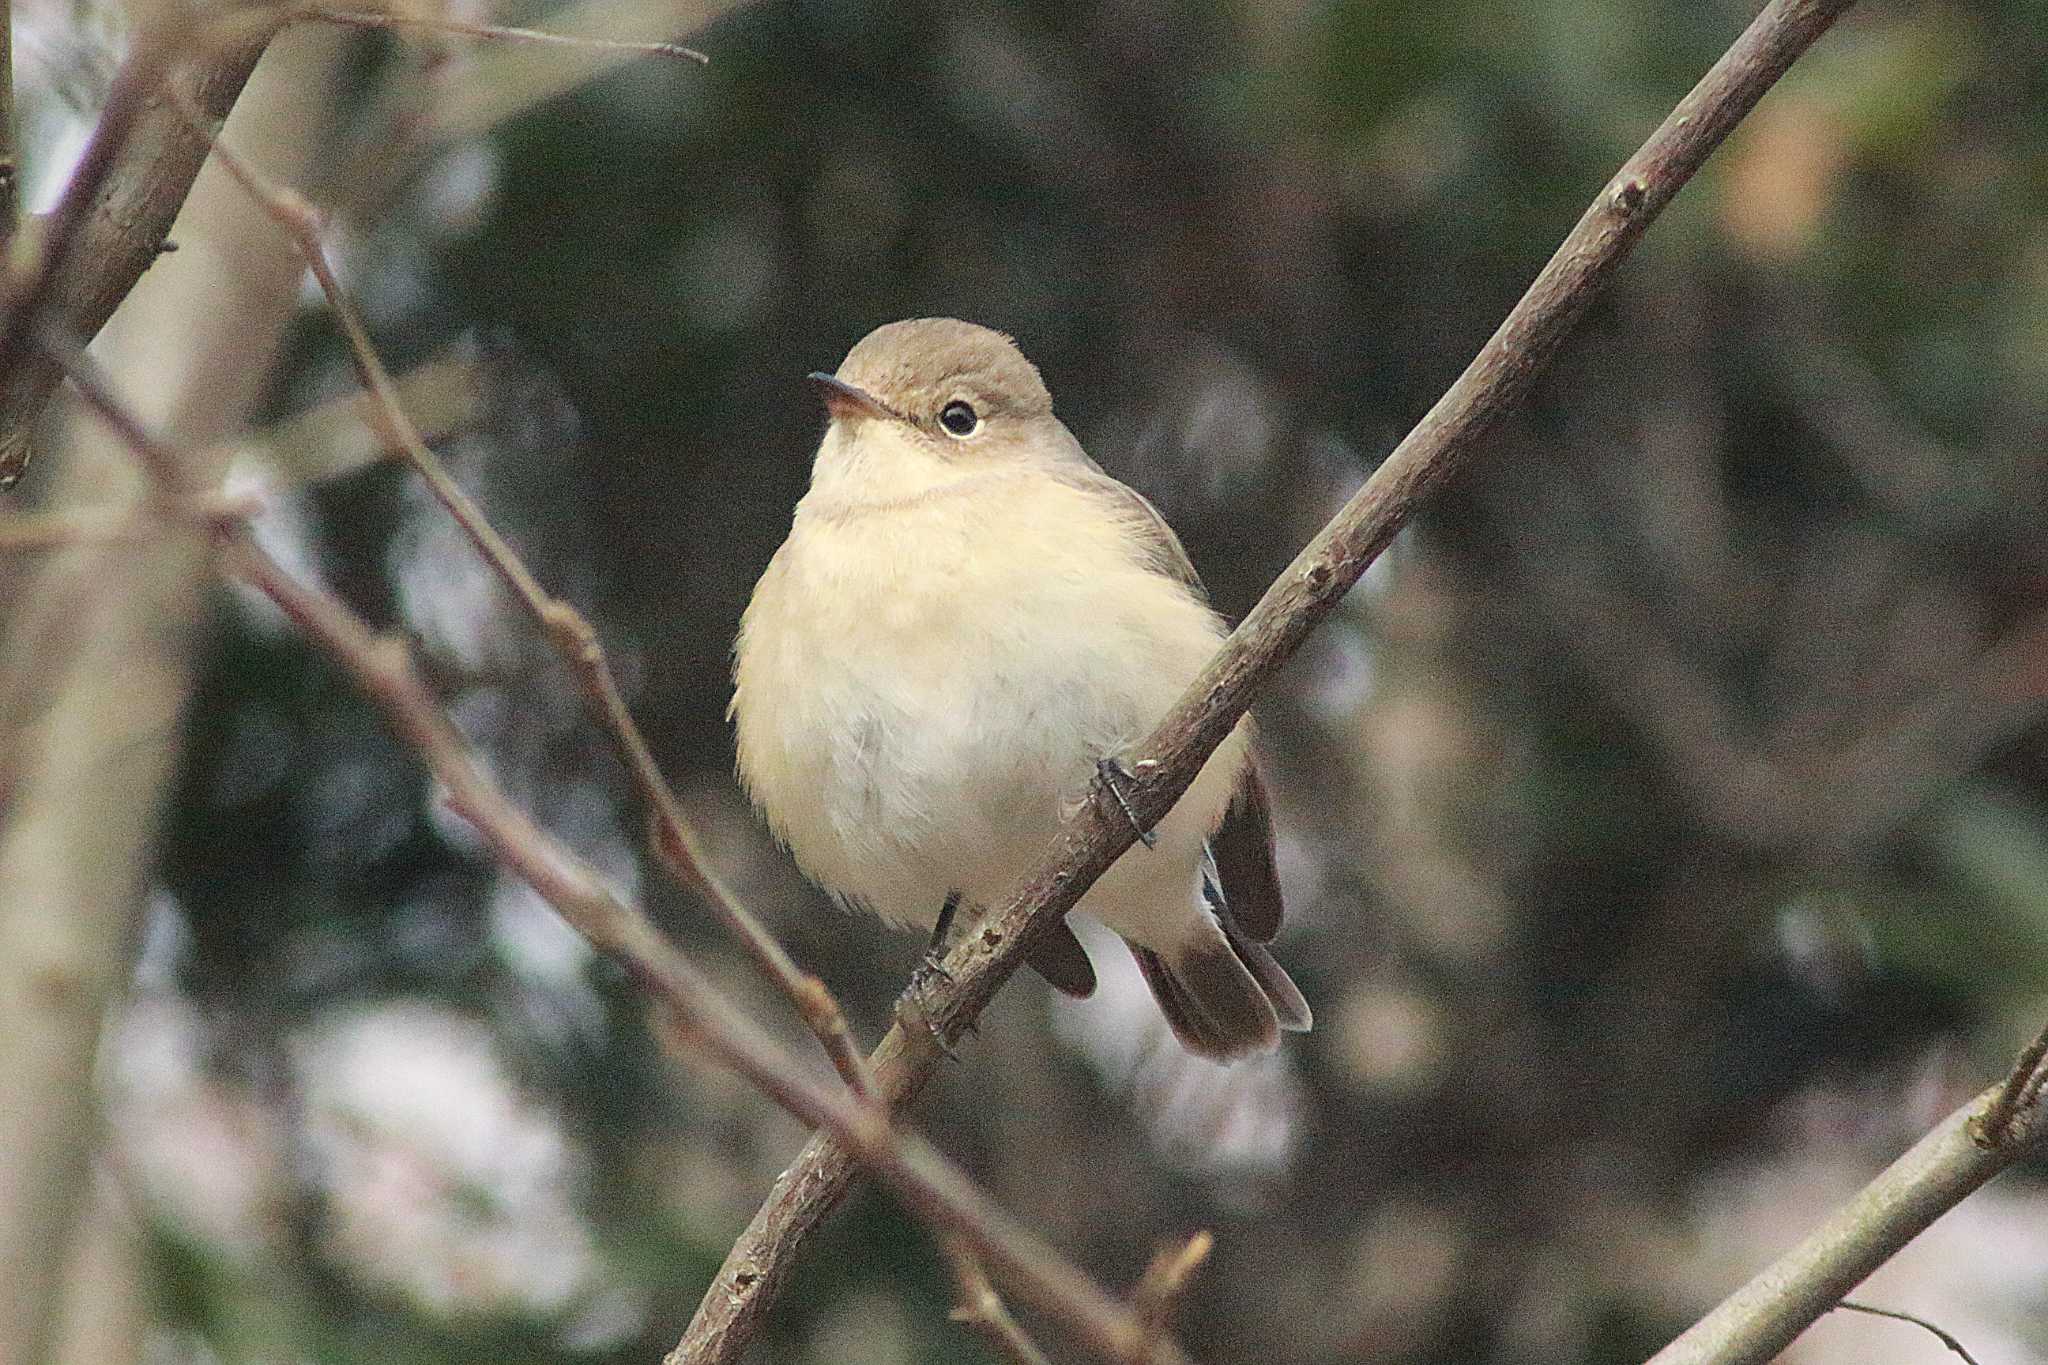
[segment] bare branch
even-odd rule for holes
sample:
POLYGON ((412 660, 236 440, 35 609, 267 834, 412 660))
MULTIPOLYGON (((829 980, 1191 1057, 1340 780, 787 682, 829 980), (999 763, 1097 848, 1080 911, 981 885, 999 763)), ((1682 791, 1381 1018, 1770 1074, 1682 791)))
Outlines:
MULTIPOLYGON (((999 1272, 1021 1297, 1068 1327, 1091 1350, 1107 1359, 1181 1365, 1187 1358, 1171 1341, 1156 1339, 1134 1313, 990 1201, 968 1177, 920 1136, 893 1127, 883 1106, 840 1088, 822 1086, 737 1008, 659 931, 641 908, 617 895, 597 871, 518 809, 480 765, 429 690, 403 640, 379 635, 334 594, 299 582, 257 543, 245 522, 237 521, 216 532, 219 567, 261 593, 345 670, 440 781, 447 806, 473 825, 499 862, 531 885, 594 947, 614 960, 649 997, 656 1034, 671 1046, 708 1057, 742 1076, 799 1119, 829 1132, 889 1185, 943 1239, 952 1239, 999 1272)), ((172 476, 159 491, 175 491, 186 454, 145 428, 117 402, 97 366, 73 343, 47 348, 92 409, 111 425, 153 477, 172 476)))
POLYGON ((1992 1144, 1982 1137, 1986 1122, 2008 1087, 2009 1082, 1990 1088, 1952 1114, 1804 1240, 1653 1357, 1648 1365, 1761 1365, 1772 1360, 1818 1318, 1942 1214, 2038 1145, 2043 1129, 2036 1110, 2026 1110, 2006 1126, 2002 1140, 1992 1144))
POLYGON ((670 42, 632 41, 544 31, 521 27, 469 23, 445 17, 391 12, 310 7, 293 11, 294 19, 318 21, 355 28, 388 30, 419 29, 484 39, 562 46, 626 55, 646 55, 685 59, 708 65, 709 57, 700 51, 670 42))
POLYGON ((366 416, 384 444, 401 452, 568 663, 587 700, 613 740, 650 814, 652 842, 664 865, 701 894, 771 982, 787 996, 849 1086, 864 1097, 874 1092, 866 1063, 839 1004, 819 977, 802 970, 710 867, 672 789, 630 713, 592 625, 567 602, 549 593, 424 442, 399 400, 395 384, 374 347, 358 310, 341 284, 323 243, 318 212, 302 195, 271 183, 216 135, 214 152, 231 175, 293 239, 322 289, 345 336, 369 401, 366 416))
POLYGON ((949 1241, 944 1248, 962 1301, 951 1313, 951 1319, 969 1324, 980 1330, 997 1353, 1017 1365, 1049 1365, 1047 1358, 1011 1315, 978 1259, 965 1247, 949 1241))
POLYGON ((196 523, 211 526, 225 520, 245 519, 261 511, 260 501, 249 497, 209 494, 186 498, 157 499, 136 507, 94 507, 26 516, 0 516, 0 553, 45 551, 83 543, 133 541, 160 533, 169 525, 196 523))
MULTIPOLYGON (((1545 365, 1648 225, 1779 76, 1848 7, 1852 0, 1773 0, 1600 193, 1475 360, 1365 485, 1280 576, 1177 705, 1140 746, 1127 791, 1140 826, 1148 827, 1166 814, 1269 678, 1333 608, 1428 496, 1467 466, 1490 427, 1526 394, 1545 365)), ((971 1025, 1031 945, 1134 840, 1133 823, 1099 794, 1067 821, 1046 863, 983 927, 956 946, 944 964, 949 977, 925 997, 925 1021, 897 1022, 870 1059, 880 1090, 894 1106, 922 1088, 945 1044, 971 1025)), ((731 1252, 667 1365, 735 1361, 781 1287, 797 1251, 844 1197, 855 1168, 823 1135, 814 1137, 775 1186, 731 1252)))
POLYGON ((1153 1333, 1163 1335, 1169 1331, 1172 1313, 1193 1274, 1207 1259, 1214 1246, 1214 1235, 1203 1229, 1195 1233, 1183 1243, 1165 1248, 1155 1256, 1133 1292, 1133 1302, 1141 1318, 1153 1333))
POLYGON ((11 0, 0 0, 0 244, 10 240, 16 230, 19 213, 20 162, 14 98, 11 0))
POLYGON ((1955 1336, 1927 1319, 1910 1313, 1863 1304, 1845 1299, 1833 1306, 1835 1311, 1849 1311, 1904 1322, 1920 1327, 1936 1337, 1952 1352, 1970 1365, 1978 1365, 1977 1361, 1955 1336))
POLYGON ((474 137, 630 58, 630 53, 604 47, 635 24, 659 22, 671 33, 696 31, 737 6, 737 0, 664 0, 627 6, 616 0, 582 0, 549 13, 550 30, 580 40, 571 51, 541 51, 528 44, 501 44, 476 56, 470 78, 444 90, 424 121, 423 136, 437 145, 474 137))
POLYGON ((2009 1145, 2013 1139, 2014 1124, 2030 1114, 2038 1102, 2044 1077, 2044 1060, 2048 1060, 2048 1027, 2044 1027, 2022 1052, 1985 1113, 1974 1134, 1980 1144, 1995 1149, 2009 1145))
POLYGON ((226 118, 257 62, 284 21, 274 12, 254 8, 211 23, 203 36, 192 13, 176 5, 138 34, 114 81, 94 132, 56 207, 39 226, 39 250, 5 276, 6 315, 0 321, 0 490, 17 481, 29 458, 30 430, 57 384, 60 372, 34 346, 33 326, 45 317, 60 321, 69 335, 92 337, 154 262, 206 156, 207 144, 180 112, 156 97, 166 81, 212 130, 226 118))

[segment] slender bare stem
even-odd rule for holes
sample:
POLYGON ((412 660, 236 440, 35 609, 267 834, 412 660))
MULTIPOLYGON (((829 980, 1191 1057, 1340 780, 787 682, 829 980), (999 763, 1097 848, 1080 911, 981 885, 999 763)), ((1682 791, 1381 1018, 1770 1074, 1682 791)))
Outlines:
POLYGON ((1154 1257, 1132 1294, 1134 1306, 1150 1331, 1157 1335, 1165 1335, 1170 1329, 1172 1314, 1193 1275, 1207 1259, 1214 1246, 1214 1236, 1204 1229, 1192 1235, 1185 1242, 1165 1248, 1154 1257))
POLYGON ((1046 1356, 1010 1313, 977 1257, 967 1248, 956 1243, 948 1243, 944 1249, 960 1295, 960 1303, 951 1313, 952 1319, 977 1327, 997 1353, 1015 1365, 1049 1365, 1046 1356))
POLYGON ((521 27, 469 23, 444 17, 371 10, 356 10, 309 7, 292 10, 292 18, 366 29, 420 29, 482 39, 531 43, 684 59, 708 65, 709 59, 703 52, 670 42, 632 41, 570 35, 521 27))
POLYGON ((318 210, 299 193, 271 182, 217 136, 213 148, 223 167, 294 240, 323 291, 347 341, 369 403, 367 415, 381 442, 403 455, 567 661, 588 702, 616 746, 649 812, 653 845, 663 864, 702 895, 764 973, 790 1000, 848 1085, 862 1097, 873 1094, 873 1080, 841 1007, 820 978, 801 969, 711 867, 688 820, 630 712, 592 625, 568 603, 548 592, 427 445, 399 402, 396 386, 371 341, 358 309, 340 282, 325 248, 318 210))
POLYGON ((1836 1311, 1849 1311, 1899 1321, 1920 1327, 1940 1340, 1951 1352, 1960 1357, 1969 1365, 1978 1365, 1977 1361, 1955 1336, 1931 1321, 1914 1314, 1860 1303, 1845 1299, 1833 1306, 1836 1311))
POLYGON ((1652 1358, 1648 1365, 1761 1365, 1772 1360, 1818 1318, 1942 1214, 2038 1145, 2043 1129, 2036 1110, 2023 1111, 2008 1124, 2004 1141, 1991 1146, 1981 1139, 1984 1123, 2008 1087, 2002 1082, 1959 1108, 1806 1238, 1652 1358))
MULTIPOLYGON (((1124 789, 1141 827, 1163 819, 1259 690, 1336 605, 1425 500, 1469 465, 1491 426, 1521 399, 1653 219, 1778 78, 1849 6, 1852 0, 1773 0, 1598 195, 1479 355, 1358 493, 1294 560, 1152 734, 1134 749, 1133 779, 1124 789)), ((924 995, 920 1020, 899 1020, 869 1059, 882 1094, 895 1106, 920 1090, 946 1045, 972 1024, 1033 943, 1134 840, 1133 822, 1101 791, 1067 821, 1041 868, 944 961, 949 978, 924 995)), ((735 1245, 667 1365, 707 1365, 738 1360, 808 1237, 835 1210, 855 1175, 854 1163, 823 1134, 815 1136, 779 1179, 735 1245)))
MULTIPOLYGON (((297 580, 256 542, 245 521, 236 519, 215 529, 220 570, 264 594, 316 645, 342 666, 440 782, 445 803, 474 827, 500 863, 527 882, 596 948, 614 960, 649 997, 657 1036, 687 1056, 703 1055, 737 1073, 799 1119, 829 1132, 881 1178, 943 1239, 952 1239, 1001 1274, 1016 1294, 1065 1326, 1091 1350, 1105 1359, 1179 1365, 1188 1359, 1172 1341, 1155 1339, 1137 1315, 992 1202, 965 1174, 921 1137, 893 1126, 883 1107, 841 1087, 821 1085, 713 985, 657 928, 641 908, 622 897, 588 864, 519 809, 485 771, 428 689, 404 640, 378 634, 335 595, 297 580)), ((118 434, 166 494, 182 493, 187 454, 147 429, 117 401, 99 369, 76 343, 49 338, 47 349, 88 403, 118 434)))

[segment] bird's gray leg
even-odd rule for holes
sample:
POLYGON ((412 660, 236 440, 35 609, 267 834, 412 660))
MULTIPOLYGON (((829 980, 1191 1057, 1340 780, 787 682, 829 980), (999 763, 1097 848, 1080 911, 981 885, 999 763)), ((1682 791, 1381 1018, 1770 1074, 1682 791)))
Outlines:
POLYGON ((1138 841, 1148 848, 1156 846, 1156 833, 1140 823, 1124 790, 1124 784, 1135 781, 1134 775, 1116 758, 1106 756, 1098 760, 1097 770, 1099 779, 1118 805, 1135 833, 1138 841))
POLYGON ((924 958, 925 964, 940 975, 945 975, 940 963, 952 925, 958 909, 960 894, 956 891, 948 893, 933 927, 924 958))
POLYGON ((959 906, 959 892, 950 892, 943 903, 926 950, 898 1001, 899 1018, 906 1010, 921 1023, 939 1049, 948 1057, 958 1061, 957 1054, 940 1033, 924 1004, 924 996, 935 980, 952 981, 951 977, 942 964, 944 948, 959 906))

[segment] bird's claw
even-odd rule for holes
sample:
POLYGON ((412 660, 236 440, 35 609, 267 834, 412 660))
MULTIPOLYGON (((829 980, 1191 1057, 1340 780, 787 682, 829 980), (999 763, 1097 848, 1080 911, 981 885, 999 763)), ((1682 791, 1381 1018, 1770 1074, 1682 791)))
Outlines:
POLYGON ((912 986, 921 992, 933 977, 952 985, 954 979, 951 973, 943 964, 943 955, 936 947, 924 953, 913 975, 912 986))
POLYGON ((924 992, 931 978, 925 974, 924 966, 934 967, 937 975, 945 976, 944 972, 929 961, 914 974, 897 1001, 896 1012, 899 1021, 906 1029, 921 1028, 936 1048, 950 1060, 959 1061, 959 1055, 943 1034, 925 1003, 924 992))
POLYGON ((1098 777, 1124 814, 1139 842, 1149 849, 1156 846, 1157 838, 1156 832, 1143 826, 1138 819, 1123 788, 1124 784, 1136 779, 1115 757, 1104 757, 1098 760, 1098 777))

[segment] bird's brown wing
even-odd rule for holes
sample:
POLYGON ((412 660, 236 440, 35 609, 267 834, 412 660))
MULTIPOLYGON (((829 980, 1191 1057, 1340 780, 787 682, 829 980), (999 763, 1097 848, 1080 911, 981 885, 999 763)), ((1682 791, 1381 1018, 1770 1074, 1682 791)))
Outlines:
POLYGON ((1062 920, 1046 930, 1028 950, 1025 961, 1061 993, 1078 998, 1088 998, 1096 989, 1096 976, 1088 955, 1070 927, 1062 920))
MULTIPOLYGON (((1223 822, 1211 844, 1228 910, 1242 932, 1257 942, 1270 942, 1282 921, 1282 903, 1274 859, 1274 833, 1266 788, 1255 750, 1247 760, 1223 822)), ((1061 476, 1086 491, 1117 500, 1143 541, 1155 571, 1182 583, 1206 603, 1206 589, 1179 539, 1149 499, 1104 473, 1088 461, 1088 468, 1063 472, 1061 476)))
POLYGON ((1268 797, 1256 752, 1247 761, 1222 824, 1212 839, 1211 848, 1225 900, 1233 919, 1246 936, 1260 943, 1271 942, 1282 922, 1283 906, 1275 863, 1275 841, 1268 797))

